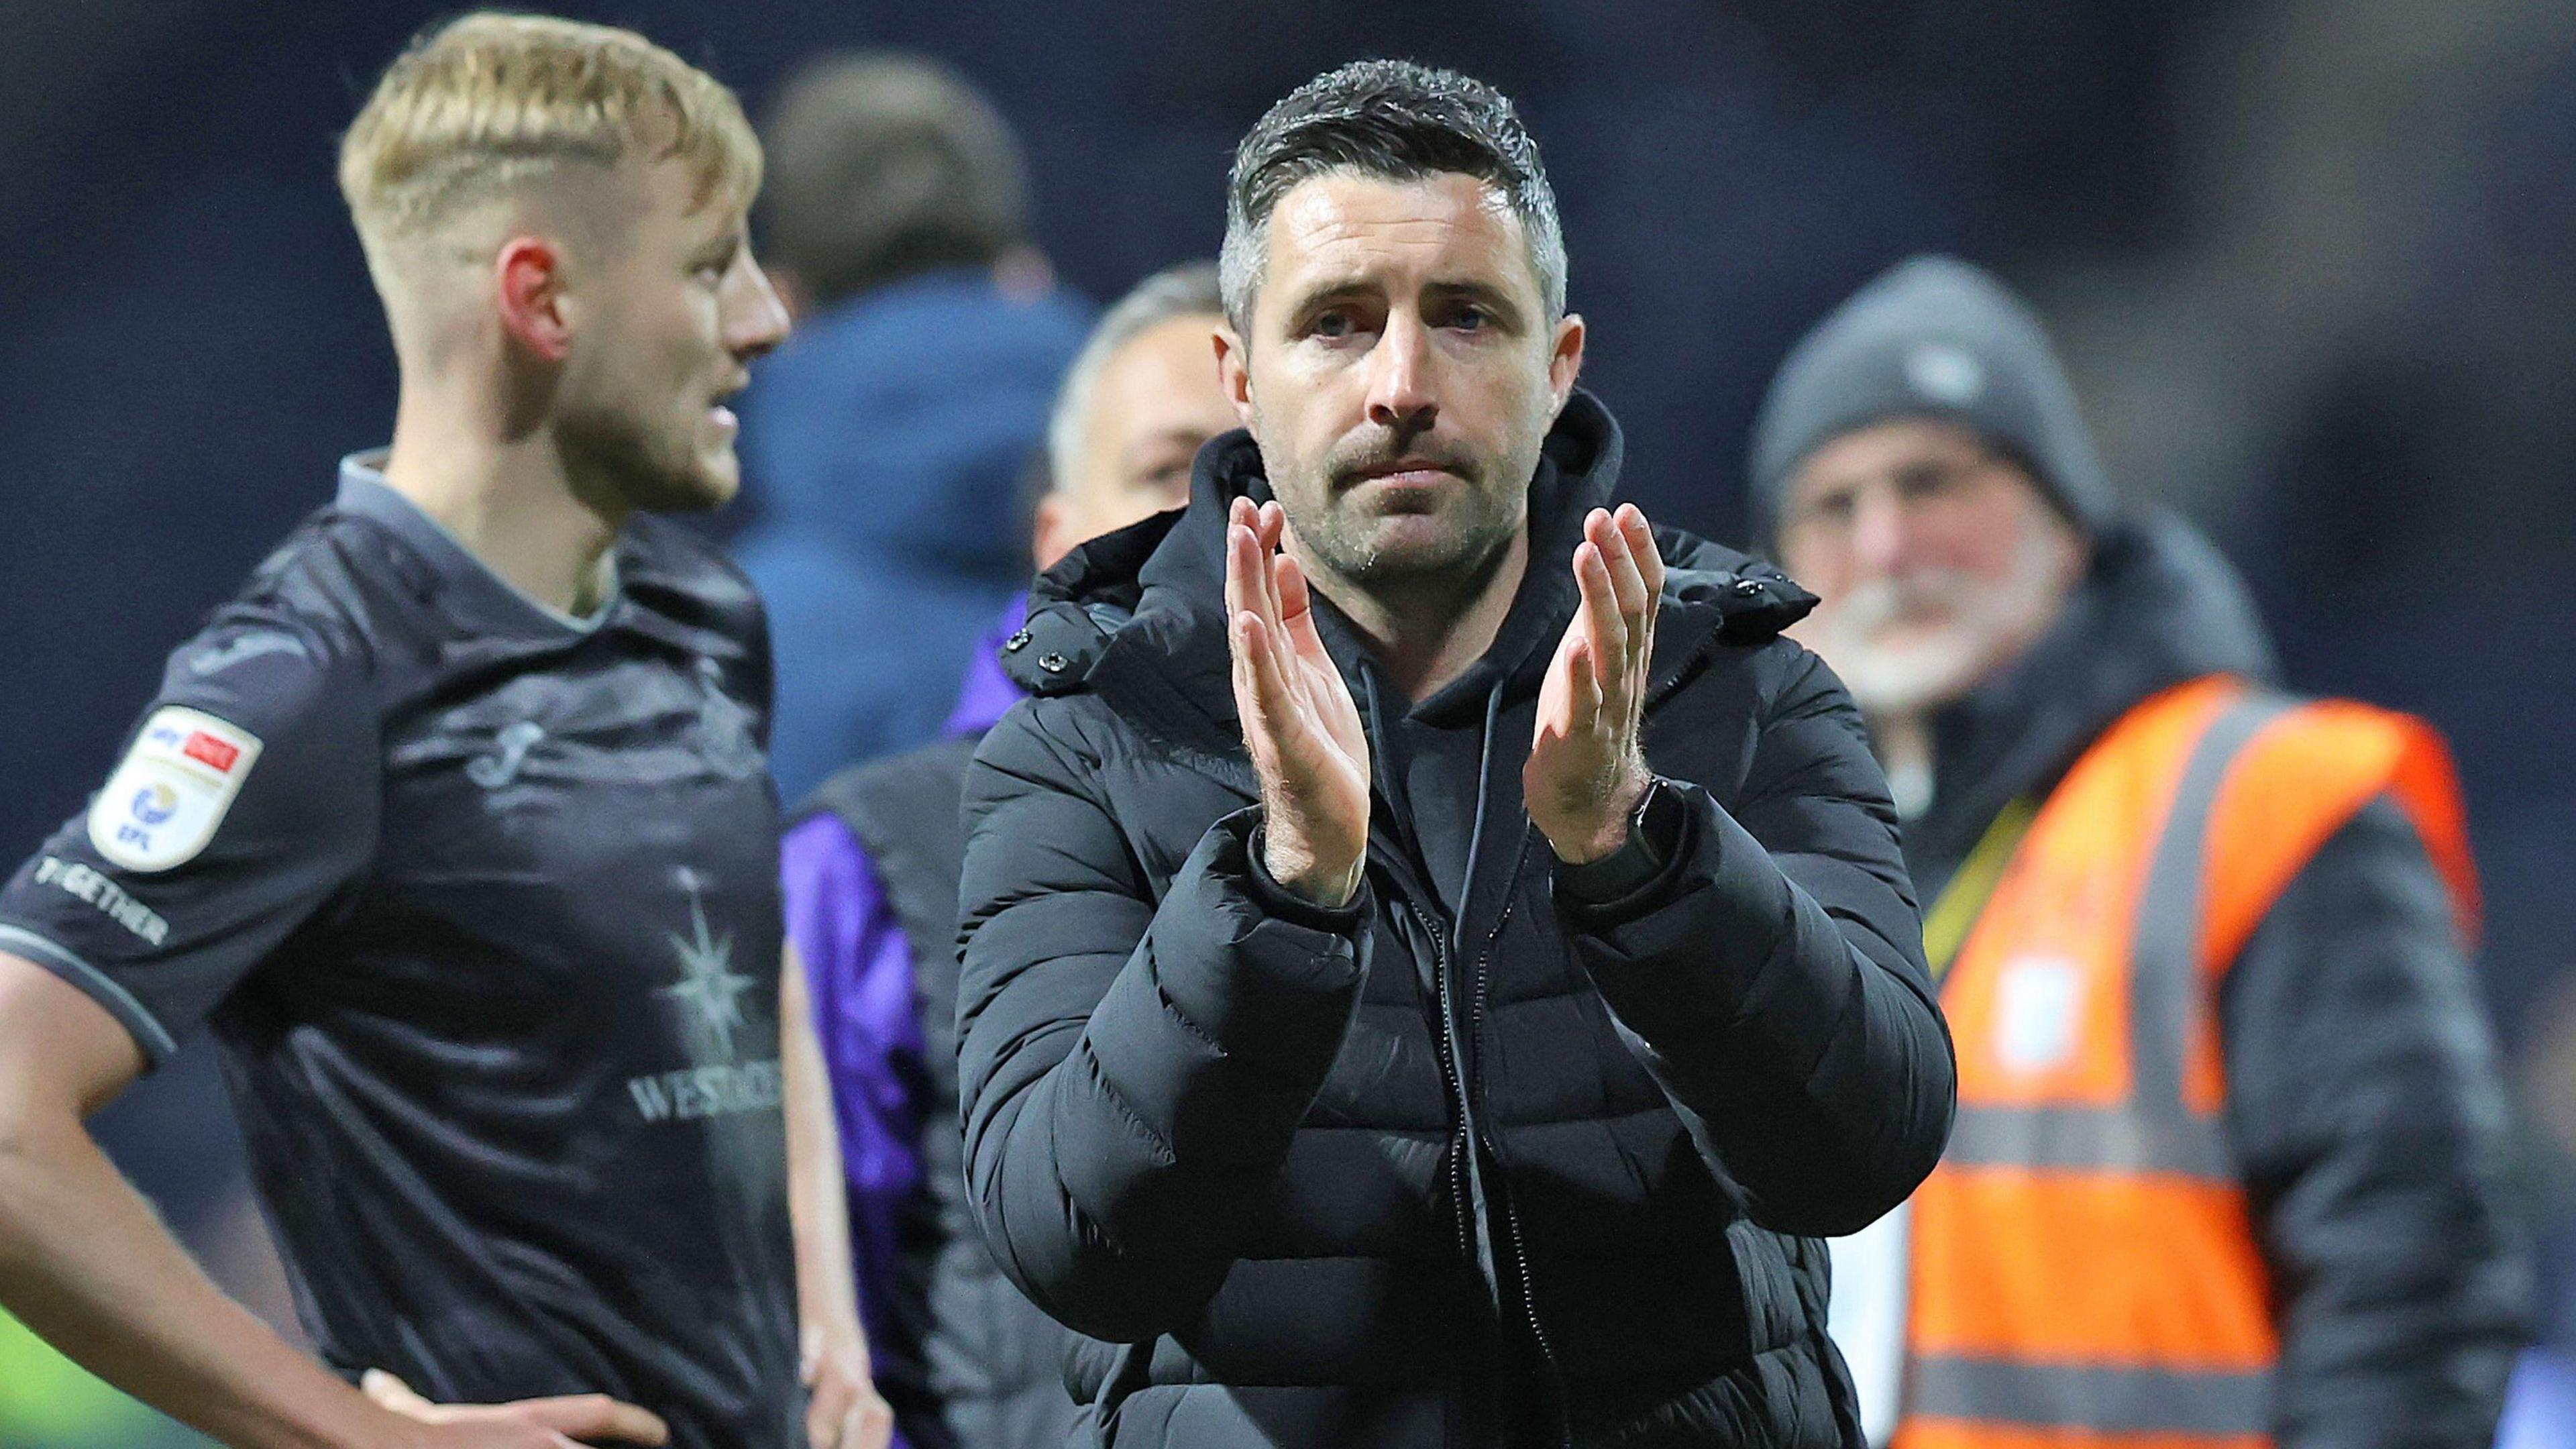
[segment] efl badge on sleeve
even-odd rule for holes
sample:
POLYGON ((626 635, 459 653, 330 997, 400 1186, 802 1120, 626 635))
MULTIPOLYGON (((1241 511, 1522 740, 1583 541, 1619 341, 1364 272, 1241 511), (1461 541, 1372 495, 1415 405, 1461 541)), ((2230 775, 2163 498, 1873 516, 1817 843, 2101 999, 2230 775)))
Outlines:
POLYGON ((104 859, 130 870, 147 873, 168 870, 193 859, 211 840, 262 750, 262 741, 250 732, 201 711, 166 705, 152 713, 132 747, 92 803, 87 820, 91 842, 104 859))

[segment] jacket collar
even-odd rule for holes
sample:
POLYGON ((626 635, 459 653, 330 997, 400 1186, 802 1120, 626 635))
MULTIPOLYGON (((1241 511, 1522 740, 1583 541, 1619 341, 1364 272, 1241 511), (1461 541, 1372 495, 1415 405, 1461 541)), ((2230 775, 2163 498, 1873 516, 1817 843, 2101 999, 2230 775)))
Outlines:
MULTIPOLYGON (((1247 776, 1233 704, 1222 599, 1224 520, 1233 497, 1272 498, 1256 442, 1240 429, 1211 440, 1197 456, 1189 505, 1082 545, 1036 582, 1019 647, 1005 649, 1005 669, 1035 695, 1098 692, 1142 728, 1228 777, 1247 776)), ((1621 432, 1606 407, 1578 389, 1552 428, 1531 483, 1532 563, 1493 646, 1465 675, 1415 708, 1427 718, 1480 711, 1483 698, 1499 687, 1508 701, 1535 693, 1578 596, 1568 566, 1584 514, 1614 498, 1623 456, 1621 432)), ((1805 614, 1815 599, 1768 566, 1669 528, 1656 531, 1668 568, 1653 689, 1666 695, 1718 645, 1760 643, 1805 614)), ((1355 661, 1338 656, 1348 677, 1355 661)))

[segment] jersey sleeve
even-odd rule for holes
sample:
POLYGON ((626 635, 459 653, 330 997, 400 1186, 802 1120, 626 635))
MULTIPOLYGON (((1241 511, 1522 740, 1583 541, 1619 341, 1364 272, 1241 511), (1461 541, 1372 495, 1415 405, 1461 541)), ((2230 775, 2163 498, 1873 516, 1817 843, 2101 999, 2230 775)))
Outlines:
POLYGON ((245 977, 359 872, 372 852, 381 805, 378 716, 367 672, 353 649, 299 617, 268 608, 233 606, 169 658, 159 690, 88 809, 70 819, 0 889, 0 950, 33 961, 87 993, 128 1028, 154 1066, 245 977))

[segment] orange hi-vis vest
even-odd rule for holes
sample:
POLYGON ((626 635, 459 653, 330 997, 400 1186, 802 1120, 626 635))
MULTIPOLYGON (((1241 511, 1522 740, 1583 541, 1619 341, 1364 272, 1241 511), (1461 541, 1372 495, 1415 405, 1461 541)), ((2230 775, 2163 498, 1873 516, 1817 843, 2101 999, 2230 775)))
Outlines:
POLYGON ((2271 1372, 2279 1355, 2273 1294, 2221 1117, 2227 1088, 2215 1002, 2226 971, 2283 889, 2331 835, 2373 799, 2389 795, 2407 815, 2449 886, 2463 937, 2474 931, 2476 901, 2459 796, 2446 748, 2424 723, 2351 702, 2297 702, 2218 675, 2174 687, 2135 706, 2086 751, 2030 821, 1942 981, 1958 1057, 1959 1111, 1946 1157, 1911 1201, 1906 1377, 1894 1449, 2267 1449, 2271 1372))

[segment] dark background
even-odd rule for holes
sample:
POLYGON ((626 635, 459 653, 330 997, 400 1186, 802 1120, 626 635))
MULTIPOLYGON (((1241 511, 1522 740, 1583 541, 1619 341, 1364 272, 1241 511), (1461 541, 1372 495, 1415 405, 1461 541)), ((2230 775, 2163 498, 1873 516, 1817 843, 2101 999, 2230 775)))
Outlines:
MULTIPOLYGON (((1230 146, 1267 103, 1323 67, 1363 54, 1402 55, 1470 70, 1513 94, 1540 141, 1564 210, 1572 303, 1591 323, 1588 380, 1627 424, 1632 494, 1660 519, 1739 540, 1744 436, 1767 374, 1794 336, 1853 287, 1912 250, 1951 249, 2004 271, 2047 311, 2125 491, 2199 519, 2256 583, 2297 688, 2355 695, 2429 715, 2458 748, 2490 902, 2483 980, 2528 1110, 2534 1220, 2563 1217, 2576 1134, 2576 894, 2563 837, 2576 818, 2576 646, 2576 6, 2508 0, 2435 6, 2390 0, 1844 0, 1605 0, 1582 4, 1110 0, 662 4, 564 5, 563 13, 635 26, 734 84, 756 114, 788 66, 818 48, 867 45, 933 53, 984 85, 1027 140, 1040 243, 1070 287, 1107 299, 1159 264, 1215 251, 1230 146)), ((386 60, 442 7, 197 0, 12 0, 0 22, 0 612, 0 858, 18 860, 101 779, 170 648, 330 486, 337 457, 386 438, 395 390, 390 350, 331 176, 335 139, 386 60)), ((178 1223, 203 1237, 229 1200, 202 1105, 212 1082, 199 1052, 119 1106, 105 1129, 178 1223)))

